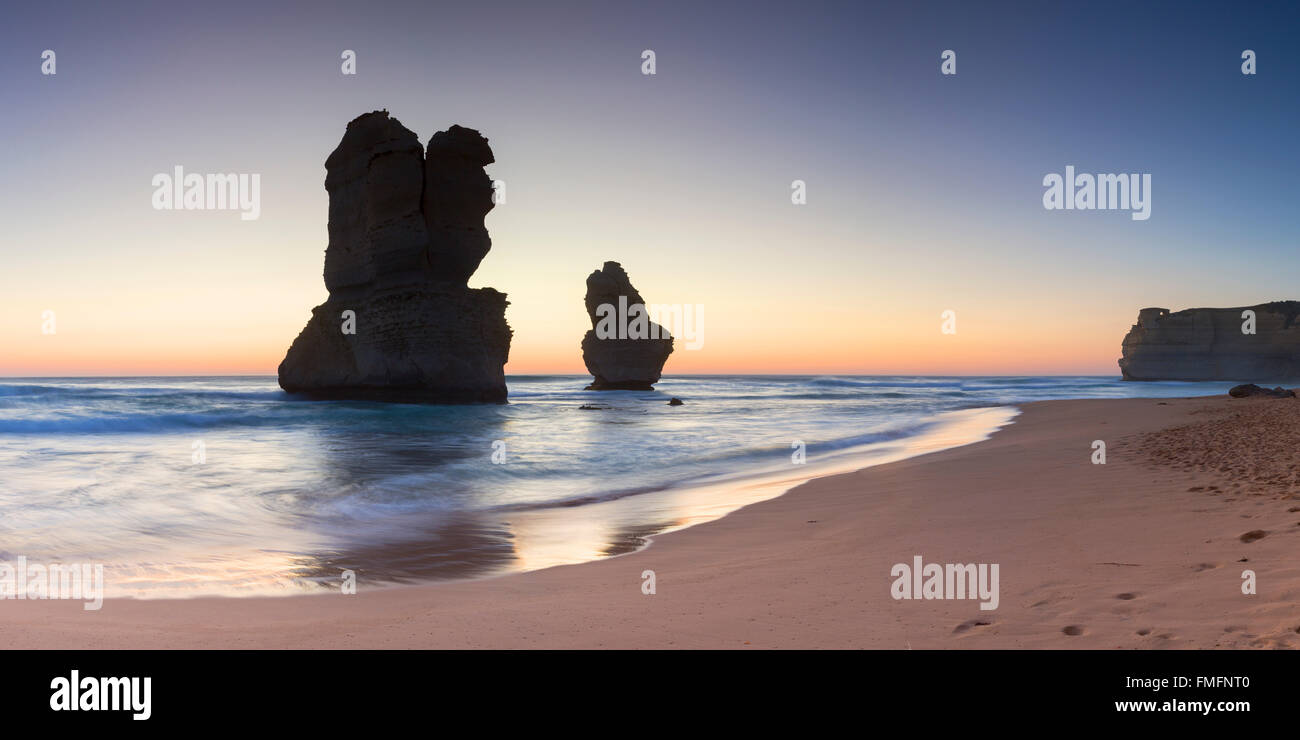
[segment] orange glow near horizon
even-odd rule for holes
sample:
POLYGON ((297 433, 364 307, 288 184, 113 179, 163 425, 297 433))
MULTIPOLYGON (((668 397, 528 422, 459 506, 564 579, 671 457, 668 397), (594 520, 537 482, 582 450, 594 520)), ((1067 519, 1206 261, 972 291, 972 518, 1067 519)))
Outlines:
MULTIPOLYGON (((933 317, 871 328, 859 325, 854 336, 838 337, 838 324, 814 334, 758 317, 754 322, 727 326, 724 316, 706 318, 703 347, 689 350, 680 338, 665 368, 665 375, 720 374, 1021 375, 1117 375, 1118 341, 1126 327, 1063 338, 1044 333, 1003 332, 960 316, 957 335, 941 335, 937 312, 933 317)), ((0 373, 9 377, 208 375, 273 375, 296 331, 288 318, 273 328, 261 325, 256 333, 221 328, 219 315, 182 329, 159 320, 107 322, 92 316, 87 326, 78 312, 59 312, 56 335, 40 335, 40 312, 30 314, 25 338, 12 339, 18 328, 11 315, 5 322, 10 338, 0 373)), ((541 325, 533 337, 517 325, 506 374, 586 374, 579 344, 586 327, 580 309, 572 326, 541 325)))

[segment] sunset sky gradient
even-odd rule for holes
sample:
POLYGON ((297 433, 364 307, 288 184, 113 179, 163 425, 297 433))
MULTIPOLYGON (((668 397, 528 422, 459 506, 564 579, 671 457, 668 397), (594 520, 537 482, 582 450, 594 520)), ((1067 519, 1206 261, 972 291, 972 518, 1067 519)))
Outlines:
POLYGON ((455 123, 482 130, 497 156, 487 172, 507 185, 507 201, 487 216, 494 247, 469 283, 507 292, 514 338, 507 373, 581 372, 584 277, 607 260, 621 261, 648 302, 704 305, 704 348, 672 354, 666 373, 1116 374, 1121 339, 1142 307, 1236 306, 1300 297, 1297 116, 1296 9, 1273 3, 1002 4, 904 2, 876 4, 643 2, 438 4, 228 2, 207 4, 26 3, 9 8, 0 35, 0 200, 5 228, 0 235, 0 375, 271 374, 325 292, 321 276, 327 236, 323 163, 352 117, 384 107, 422 139, 455 123), (1044 211, 1042 177, 1070 165, 1082 172, 1152 173, 1151 220, 1133 222, 1125 212, 1044 211), (261 173, 261 219, 242 222, 236 212, 153 211, 151 178, 178 165, 191 172, 261 173), (357 50, 358 75, 340 75, 341 50, 357 50), (938 73, 943 49, 957 51, 957 76, 938 73), (39 74, 43 49, 57 51, 57 76, 39 74), (1242 49, 1258 53, 1258 75, 1240 74, 1242 49), (808 204, 791 205, 790 182, 807 181, 808 204), (657 75, 640 74, 642 49, 657 52, 657 75), (957 335, 940 334, 940 313, 957 311, 957 335), (57 335, 41 334, 41 313, 56 311, 57 335))

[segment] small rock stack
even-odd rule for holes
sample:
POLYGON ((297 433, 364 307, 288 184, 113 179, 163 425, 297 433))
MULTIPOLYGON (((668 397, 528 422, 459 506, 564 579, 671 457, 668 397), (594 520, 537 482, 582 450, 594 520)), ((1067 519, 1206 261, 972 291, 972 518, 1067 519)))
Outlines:
POLYGON ((627 273, 618 262, 609 261, 587 277, 585 303, 593 328, 586 332, 581 344, 585 366, 595 379, 586 390, 653 390, 653 384, 659 381, 664 364, 673 350, 673 340, 669 332, 660 325, 645 319, 646 334, 642 337, 633 325, 634 321, 629 315, 638 304, 644 312, 647 308, 641 296, 631 284, 627 273), (613 327, 615 332, 600 331, 604 327, 613 327))

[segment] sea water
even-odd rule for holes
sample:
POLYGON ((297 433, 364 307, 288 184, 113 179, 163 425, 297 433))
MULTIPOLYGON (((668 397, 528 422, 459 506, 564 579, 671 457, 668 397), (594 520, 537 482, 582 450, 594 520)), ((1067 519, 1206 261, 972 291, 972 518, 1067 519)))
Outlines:
POLYGON ((653 535, 717 518, 749 503, 769 498, 810 477, 978 441, 1013 419, 1016 403, 1045 399, 1222 395, 1226 383, 1126 383, 1111 377, 698 376, 665 378, 655 391, 584 392, 585 376, 512 376, 507 404, 448 406, 309 400, 281 392, 274 377, 0 378, 0 561, 103 563, 109 596, 261 595, 339 588, 345 571, 363 588, 431 580, 479 577, 623 554, 644 546, 653 535))

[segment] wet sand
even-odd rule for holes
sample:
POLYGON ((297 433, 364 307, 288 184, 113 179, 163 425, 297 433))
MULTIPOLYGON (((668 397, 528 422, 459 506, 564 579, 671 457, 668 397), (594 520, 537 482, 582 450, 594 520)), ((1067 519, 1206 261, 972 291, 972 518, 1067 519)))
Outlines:
POLYGON ((894 649, 1003 648, 1263 648, 1300 646, 1300 487, 1300 400, 1223 398, 1054 401, 1024 404, 1022 415, 987 441, 816 480, 708 523, 655 537, 650 548, 613 558, 473 581, 367 590, 362 583, 358 593, 232 599, 106 600, 101 611, 85 611, 77 601, 0 601, 0 648, 867 648, 894 649), (999 607, 981 611, 978 599, 898 600, 891 597, 892 567, 920 555, 926 563, 982 563, 999 565, 999 607), (1094 439, 1107 442, 1107 464, 1092 464, 1094 439), (1257 594, 1242 594, 1244 570, 1255 572, 1257 594), (642 574, 655 573, 655 594, 644 594, 642 574))

